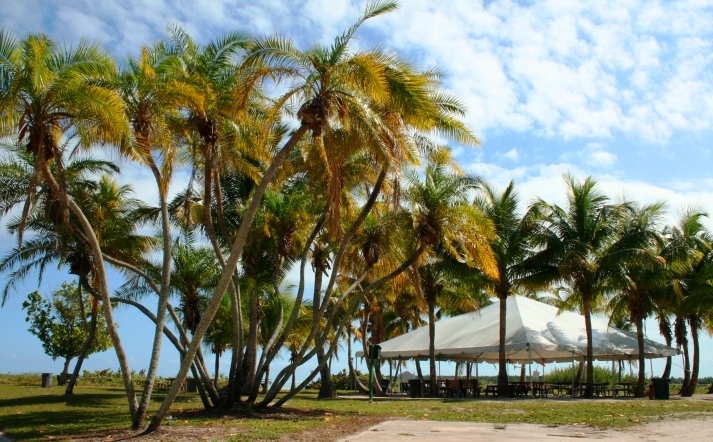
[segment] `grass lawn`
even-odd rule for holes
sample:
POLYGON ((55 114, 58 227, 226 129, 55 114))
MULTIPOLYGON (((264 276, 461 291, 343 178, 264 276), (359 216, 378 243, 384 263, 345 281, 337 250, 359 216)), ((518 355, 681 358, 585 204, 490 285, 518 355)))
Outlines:
MULTIPOLYGON (((354 399, 317 400, 315 391, 306 391, 299 395, 282 409, 250 414, 238 411, 203 411, 198 394, 181 394, 172 409, 170 424, 186 430, 205 429, 201 436, 210 436, 208 429, 221 428, 220 437, 229 440, 274 440, 286 437, 299 439, 299 434, 303 433, 312 436, 323 434, 322 441, 330 440, 330 436, 340 436, 350 428, 354 431, 387 418, 401 418, 500 423, 576 424, 604 428, 617 428, 669 418, 687 418, 699 416, 701 412, 713 417, 713 400, 683 400, 657 401, 626 399, 612 400, 581 400, 523 399, 503 401, 490 399, 468 400, 376 400, 371 404, 364 400, 354 399), (342 429, 342 434, 330 433, 328 429, 342 429)), ((64 439, 72 435, 91 439, 92 433, 103 438, 113 431, 125 431, 130 425, 127 402, 121 387, 116 386, 79 384, 74 396, 65 396, 63 387, 40 388, 40 382, 9 382, 5 376, 0 383, 0 431, 16 441, 64 439)), ((157 392, 149 414, 156 409, 164 395, 157 392)))

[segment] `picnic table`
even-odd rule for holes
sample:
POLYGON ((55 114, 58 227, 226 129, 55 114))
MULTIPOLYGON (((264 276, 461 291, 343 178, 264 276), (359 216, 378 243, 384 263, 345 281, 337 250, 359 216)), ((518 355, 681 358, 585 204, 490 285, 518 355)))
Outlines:
POLYGON ((567 392, 572 388, 572 384, 568 383, 549 383, 549 386, 553 393, 554 395, 556 390, 557 391, 556 395, 558 396, 562 396, 569 393, 567 392))
POLYGON ((510 382, 510 392, 511 396, 515 396, 519 397, 522 396, 526 396, 529 394, 531 386, 530 382, 510 382))
POLYGON ((620 392, 625 396, 634 396, 634 392, 637 384, 637 382, 620 382, 617 387, 614 388, 614 396, 617 398, 620 392))
POLYGON ((474 397, 480 397, 480 388, 476 379, 446 379, 443 387, 447 397, 454 397, 463 398, 467 397, 469 392, 474 397))
POLYGON ((485 395, 487 396, 492 393, 494 395, 492 396, 497 396, 498 392, 498 388, 497 384, 487 384, 485 390, 485 395))

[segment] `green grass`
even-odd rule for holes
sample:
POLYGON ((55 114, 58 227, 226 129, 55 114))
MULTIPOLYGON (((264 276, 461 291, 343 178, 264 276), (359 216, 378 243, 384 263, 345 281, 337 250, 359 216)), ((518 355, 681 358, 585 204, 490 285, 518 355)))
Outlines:
MULTIPOLYGON (((364 400, 353 399, 317 400, 315 391, 305 391, 287 403, 286 407, 278 411, 248 415, 240 412, 203 412, 199 397, 195 394, 181 394, 171 412, 173 425, 226 425, 235 428, 233 440, 277 439, 283 435, 335 425, 366 416, 497 423, 575 424, 604 428, 616 428, 659 420, 666 417, 685 418, 703 413, 713 416, 713 401, 688 400, 656 401, 630 399, 610 401, 597 400, 587 401, 572 400, 530 399, 503 401, 488 399, 472 400, 377 400, 372 403, 364 400)), ((64 387, 40 388, 39 378, 26 377, 13 379, 0 375, 0 431, 16 441, 37 440, 111 430, 126 430, 130 425, 127 402, 122 388, 118 386, 80 384, 74 396, 64 396, 64 387)), ((163 394, 157 393, 148 414, 153 412, 163 398, 163 394)))

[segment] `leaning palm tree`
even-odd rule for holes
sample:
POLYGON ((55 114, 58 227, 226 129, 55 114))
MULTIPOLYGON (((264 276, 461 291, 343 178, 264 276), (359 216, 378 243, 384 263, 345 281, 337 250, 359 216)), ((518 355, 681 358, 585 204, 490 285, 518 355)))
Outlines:
MULTIPOLYGON (((263 195, 279 168, 300 140, 309 132, 317 143, 321 143, 322 130, 329 119, 337 118, 347 123, 351 104, 356 109, 361 108, 361 101, 366 98, 366 102, 381 101, 387 97, 387 86, 384 81, 384 63, 382 51, 369 51, 355 55, 349 52, 348 45, 354 34, 364 21, 397 8, 394 2, 379 2, 370 5, 354 26, 336 40, 332 48, 317 48, 307 53, 296 50, 288 40, 270 37, 253 43, 242 64, 246 69, 278 75, 282 72, 295 73, 303 80, 280 98, 275 111, 267 120, 274 123, 282 111, 282 105, 294 99, 299 108, 297 114, 300 124, 280 150, 272 159, 255 189, 230 250, 230 256, 225 263, 223 275, 214 295, 207 305, 205 319, 197 329, 188 352, 189 359, 197 350, 198 341, 203 334, 219 305, 223 293, 228 286, 243 250, 249 230, 256 215, 263 195)), ((185 362, 178 373, 177 379, 146 431, 153 431, 158 427, 178 393, 180 384, 186 376, 189 367, 185 362)), ((203 130, 208 135, 215 133, 213 124, 207 124, 203 130)), ((206 186, 208 193, 213 186, 206 186)))
POLYGON ((498 267, 498 279, 484 278, 490 292, 495 294, 499 299, 500 313, 499 334, 500 338, 499 353, 498 392, 500 396, 509 396, 505 348, 507 304, 507 297, 521 287, 542 288, 547 278, 543 275, 554 270, 551 266, 536 266, 533 270, 527 269, 524 263, 532 254, 532 239, 538 228, 536 211, 530 209, 523 215, 518 214, 518 198, 512 180, 503 192, 499 193, 486 183, 480 183, 474 205, 479 208, 494 227, 495 234, 490 244, 498 267))
POLYGON ((63 171, 63 158, 58 150, 60 137, 66 133, 78 133, 81 145, 87 147, 94 142, 118 143, 127 130, 122 101, 116 92, 103 86, 116 75, 116 66, 111 57, 96 44, 83 40, 74 48, 62 47, 44 35, 30 35, 20 41, 3 29, 0 33, 0 71, 2 80, 0 94, 0 135, 14 135, 34 157, 33 168, 36 174, 28 187, 28 205, 42 180, 57 200, 57 222, 61 223, 67 220, 69 210, 79 219, 84 237, 92 252, 109 331, 121 368, 131 416, 135 416, 138 405, 127 359, 117 331, 111 309, 110 296, 101 248, 91 225, 79 206, 68 196, 63 171), (52 173, 51 162, 56 166, 56 173, 52 173))

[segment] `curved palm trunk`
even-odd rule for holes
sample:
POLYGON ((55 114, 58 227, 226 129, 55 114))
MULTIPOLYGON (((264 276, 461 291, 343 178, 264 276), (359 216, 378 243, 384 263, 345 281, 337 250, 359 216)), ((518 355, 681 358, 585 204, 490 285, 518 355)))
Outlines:
POLYGON ((430 299, 429 297, 428 303, 429 325, 428 323, 429 331, 429 359, 430 381, 430 389, 431 397, 438 397, 438 386, 436 370, 435 351, 435 324, 436 320, 435 313, 435 299, 430 299))
MULTIPOLYGON (((313 328, 318 330, 320 318, 319 314, 322 303, 321 294, 321 288, 325 269, 323 263, 318 256, 315 263, 315 278, 313 296, 313 328)), ((320 374, 321 385, 318 394, 318 399, 332 398, 336 395, 336 391, 332 382, 328 367, 328 365, 323 363, 325 358, 325 354, 323 348, 318 348, 316 353, 318 363, 322 368, 320 374)))
POLYGON ((635 322, 638 346, 638 380, 634 396, 640 398, 645 396, 645 382, 646 378, 645 369, 644 346, 643 319, 641 316, 637 315, 635 322))
POLYGON ((593 397, 593 341, 591 315, 591 298, 588 296, 583 296, 583 308, 584 312, 587 341, 586 381, 585 389, 583 397, 588 398, 593 397))
POLYGON ((507 307, 507 291, 499 294, 499 368, 497 381, 498 389, 498 396, 505 397, 509 396, 509 383, 507 373, 507 365, 505 350, 507 307))
POLYGON ((226 406, 230 407, 234 404, 237 395, 239 399, 237 380, 243 376, 241 372, 243 353, 243 330, 240 288, 236 276, 229 289, 231 304, 231 311, 234 323, 233 329, 230 367, 228 379, 226 406))
MULTIPOLYGON (((670 347, 672 343, 673 337, 670 323, 665 315, 660 315, 658 319, 659 319, 659 330, 662 336, 664 337, 666 345, 670 347)), ((666 364, 661 378, 670 378, 670 374, 672 366, 672 357, 670 356, 666 358, 666 364)))
POLYGON ((259 326, 259 313, 258 298, 253 294, 250 295, 248 310, 249 316, 249 328, 246 352, 243 358, 242 371, 241 394, 248 395, 252 391, 253 383, 255 380, 255 372, 256 366, 259 326))
MULTIPOLYGON (((413 265, 424 252, 427 246, 425 244, 421 244, 418 249, 411 254, 411 256, 396 269, 385 276, 365 287, 359 295, 355 297, 349 306, 343 318, 350 318, 354 313, 366 295, 379 288, 392 279, 405 271, 413 265)), ((265 407, 275 398, 286 381, 288 376, 294 371, 300 361, 295 364, 291 364, 284 368, 276 378, 275 382, 258 406, 265 407)), ((279 408, 307 385, 314 377, 321 366, 318 366, 299 386, 278 400, 273 406, 279 408)), ((366 274, 364 274, 344 293, 341 296, 327 322, 327 329, 331 325, 336 309, 351 291, 362 281, 366 274)), ((345 325, 344 322, 338 326, 335 334, 336 338, 332 342, 330 351, 333 351, 337 341, 345 325)), ((314 343, 317 345, 323 345, 326 340, 326 333, 319 341, 314 343)), ((304 357, 307 359, 312 358, 316 350, 304 357)))
POLYGON ((256 214, 265 191, 279 168, 296 145, 309 129, 307 125, 301 124, 275 158, 263 176, 253 195, 252 199, 241 224, 236 238, 231 248, 230 255, 215 291, 208 303, 187 352, 187 361, 183 362, 176 377, 176 381, 169 390, 165 399, 154 416, 146 431, 150 433, 158 428, 165 417, 178 394, 180 386, 185 380, 189 369, 190 362, 198 350, 203 336, 219 307, 224 293, 228 286, 241 255, 248 233, 256 214))
POLYGON ((693 362, 690 380, 684 391, 682 388, 681 396, 686 397, 692 397, 698 384, 698 379, 700 360, 699 335, 699 323, 698 318, 693 315, 689 317, 689 323, 691 330, 691 335, 693 346, 693 362))
POLYGON ((354 360, 352 352, 352 343, 350 330, 348 327, 347 332, 348 366, 350 377, 355 387, 359 392, 368 394, 369 390, 361 381, 358 377, 354 365, 354 360))
MULTIPOLYGON (((262 346, 262 350, 256 370, 256 379, 265 379, 265 382, 261 393, 266 394, 268 385, 270 367, 272 360, 271 355, 275 353, 273 350, 282 333, 284 317, 284 311, 283 304, 279 301, 279 314, 278 321, 272 333, 265 344, 262 346)), ((279 285, 285 259, 285 256, 280 255, 277 268, 273 280, 273 295, 278 301, 281 299, 279 285)), ((248 406, 251 407, 254 403, 258 394, 258 388, 260 385, 255 382, 248 398, 248 406)))
POLYGON ((73 395, 73 390, 80 372, 83 362, 85 359, 94 340, 97 328, 98 306, 98 300, 90 294, 91 298, 91 315, 87 339, 84 343, 76 362, 74 370, 65 391, 65 395, 73 395))
POLYGON ((110 291, 108 285, 103 257, 100 245, 92 227, 79 206, 62 190, 52 174, 48 163, 43 163, 42 168, 42 173, 53 192, 63 198, 72 212, 79 219, 87 244, 91 249, 94 260, 95 270, 95 279, 99 284, 107 328, 119 362, 131 417, 133 419, 137 412, 138 405, 134 386, 127 358, 114 319, 110 299, 110 291))
MULTIPOLYGON (((232 337, 231 360, 228 378, 227 395, 225 406, 230 407, 235 403, 236 397, 240 402, 241 381, 243 377, 242 368, 244 347, 243 343, 244 339, 243 332, 241 296, 238 275, 236 270, 233 275, 233 281, 229 284, 228 288, 231 304, 231 310, 234 322, 232 337)), ((215 191, 217 219, 223 236, 227 241, 230 236, 225 219, 223 208, 223 196, 219 170, 215 169, 214 186, 215 191)), ((210 239, 220 263, 225 269, 225 262, 222 251, 218 245, 217 239, 214 234, 210 239)), ((209 219, 210 221, 213 213, 209 213, 209 219)), ((210 180, 207 180, 207 184, 210 185, 210 180)), ((212 153, 210 156, 212 162, 212 153)))
POLYGON ((168 207, 160 173, 155 165, 151 168, 159 188, 159 192, 162 227, 163 251, 163 260, 161 282, 161 289, 158 302, 155 329, 150 362, 141 400, 132 424, 132 429, 136 430, 143 427, 147 408, 150 401, 157 372, 161 351, 163 332, 170 289, 170 279, 172 258, 171 253, 172 241, 168 207))
POLYGON ((686 389, 690 380, 690 362, 688 344, 686 323, 684 318, 678 315, 677 314, 674 325, 674 330, 677 346, 683 349, 684 367, 684 375, 681 388, 678 394, 682 394, 686 389))

